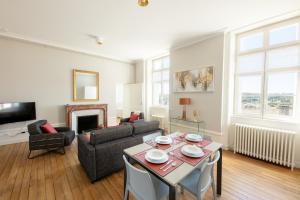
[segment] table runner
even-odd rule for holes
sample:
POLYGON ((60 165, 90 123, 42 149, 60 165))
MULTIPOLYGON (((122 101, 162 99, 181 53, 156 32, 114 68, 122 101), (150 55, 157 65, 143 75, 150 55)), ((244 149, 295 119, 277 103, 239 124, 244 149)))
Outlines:
MULTIPOLYGON (((145 154, 146 154, 148 150, 144 151, 133 156, 150 169, 154 171, 156 173, 163 177, 165 176, 174 170, 178 167, 183 164, 183 161, 178 158, 175 156, 173 156, 169 155, 169 160, 165 163, 161 164, 155 164, 148 162, 145 158, 145 154), (167 168, 160 169, 162 166, 167 165, 165 164, 170 160, 172 160, 172 162, 176 162, 176 166, 173 166, 168 169, 169 170, 163 171, 163 169, 167 168)), ((170 162, 170 164, 168 166, 172 164, 170 162)))

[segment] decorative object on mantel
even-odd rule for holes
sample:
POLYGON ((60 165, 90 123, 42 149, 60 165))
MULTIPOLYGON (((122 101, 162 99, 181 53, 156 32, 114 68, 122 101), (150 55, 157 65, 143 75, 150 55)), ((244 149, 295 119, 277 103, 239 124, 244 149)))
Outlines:
POLYGON ((208 67, 202 67, 197 69, 185 71, 177 72, 175 72, 173 82, 173 91, 176 92, 209 92, 214 90, 214 69, 213 65, 208 67))
POLYGON ((66 120, 67 126, 71 128, 72 126, 72 112, 76 111, 85 110, 102 110, 103 112, 103 123, 104 127, 107 127, 107 104, 87 104, 85 105, 67 105, 65 106, 66 112, 66 120))
POLYGON ((183 105, 182 119, 184 120, 188 119, 186 117, 186 105, 190 105, 191 103, 191 99, 189 98, 180 98, 179 100, 179 104, 182 105, 183 105))
POLYGON ((73 72, 73 101, 98 101, 99 99, 99 74, 100 73, 91 71, 79 70, 74 69, 73 72))

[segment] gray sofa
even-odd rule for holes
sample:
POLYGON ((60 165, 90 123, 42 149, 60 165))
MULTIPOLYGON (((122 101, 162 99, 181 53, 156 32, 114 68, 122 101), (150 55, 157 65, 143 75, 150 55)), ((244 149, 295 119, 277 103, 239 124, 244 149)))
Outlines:
POLYGON ((163 130, 159 128, 159 121, 154 121, 148 122, 144 121, 144 122, 122 125, 114 127, 107 128, 94 131, 88 135, 82 135, 84 134, 78 136, 78 158, 82 166, 86 172, 91 181, 93 182, 97 180, 123 168, 124 167, 124 163, 122 159, 123 151, 125 149, 142 143, 159 135, 163 135, 163 130))

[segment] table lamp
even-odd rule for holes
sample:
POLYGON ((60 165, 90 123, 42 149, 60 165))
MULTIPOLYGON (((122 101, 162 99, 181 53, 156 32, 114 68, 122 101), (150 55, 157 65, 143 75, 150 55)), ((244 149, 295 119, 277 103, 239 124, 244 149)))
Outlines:
POLYGON ((191 103, 191 99, 189 98, 180 98, 179 100, 179 104, 184 106, 183 107, 182 119, 184 120, 188 119, 186 117, 186 105, 190 105, 191 103))

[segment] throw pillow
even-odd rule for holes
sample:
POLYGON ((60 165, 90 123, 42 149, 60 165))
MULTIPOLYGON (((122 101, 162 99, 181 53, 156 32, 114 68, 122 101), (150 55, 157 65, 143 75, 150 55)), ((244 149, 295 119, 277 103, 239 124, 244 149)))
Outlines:
POLYGON ((53 134, 57 133, 57 132, 53 126, 49 123, 47 121, 47 123, 41 126, 42 131, 48 134, 53 134))
POLYGON ((133 122, 132 123, 137 120, 139 120, 139 115, 135 113, 133 113, 130 117, 130 118, 129 122, 133 122))

